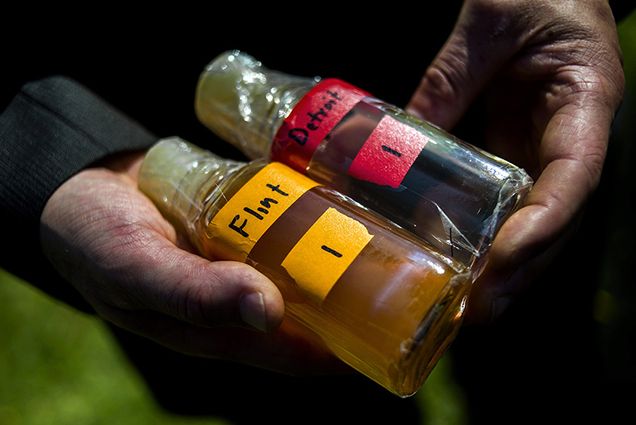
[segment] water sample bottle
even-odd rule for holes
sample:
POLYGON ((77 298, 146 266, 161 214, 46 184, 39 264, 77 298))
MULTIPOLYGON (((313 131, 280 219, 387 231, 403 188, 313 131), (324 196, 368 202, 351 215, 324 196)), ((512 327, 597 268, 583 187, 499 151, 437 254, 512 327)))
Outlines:
POLYGON ((218 56, 202 73, 196 93, 196 112, 200 120, 221 137, 238 147, 250 158, 267 158, 284 163, 317 181, 335 188, 422 238, 441 252, 472 268, 476 277, 494 237, 506 218, 516 209, 531 186, 532 180, 522 169, 458 140, 437 127, 407 114, 403 110, 375 98, 368 93, 341 80, 300 78, 267 69, 257 60, 242 52, 232 51, 218 56))
POLYGON ((280 163, 252 162, 247 164, 223 159, 176 138, 162 140, 148 151, 140 170, 139 187, 158 207, 180 232, 186 235, 205 258, 246 262, 275 282, 283 296, 287 315, 318 336, 333 353, 345 362, 394 393, 403 396, 412 395, 417 390, 453 338, 460 324, 471 277, 462 264, 433 250, 413 235, 333 189, 322 185, 280 163))

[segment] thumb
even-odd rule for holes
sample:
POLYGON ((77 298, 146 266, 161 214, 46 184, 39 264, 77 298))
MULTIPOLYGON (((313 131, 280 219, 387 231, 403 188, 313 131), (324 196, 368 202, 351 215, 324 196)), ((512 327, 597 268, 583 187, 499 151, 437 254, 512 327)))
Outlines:
POLYGON ((409 113, 448 130, 456 124, 477 95, 488 83, 497 70, 512 57, 519 45, 520 31, 506 12, 488 5, 481 1, 466 1, 454 29, 443 47, 426 71, 419 85, 406 108, 409 113))
POLYGON ((276 329, 281 322, 284 314, 284 302, 278 289, 270 280, 253 268, 245 264, 231 261, 220 261, 212 262, 179 248, 166 239, 158 238, 134 252, 129 276, 135 276, 137 290, 134 303, 136 307, 159 312, 183 321, 203 326, 248 325, 264 332, 276 329))

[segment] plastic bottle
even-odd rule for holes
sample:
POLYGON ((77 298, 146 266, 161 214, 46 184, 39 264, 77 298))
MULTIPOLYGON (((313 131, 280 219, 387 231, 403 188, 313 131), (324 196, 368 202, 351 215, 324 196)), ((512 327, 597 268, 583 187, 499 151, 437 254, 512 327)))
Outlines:
POLYGON ((256 161, 247 164, 225 160, 176 138, 162 140, 148 151, 140 170, 139 188, 153 200, 160 210, 192 243, 205 258, 244 261, 269 277, 277 286, 283 295, 287 315, 318 336, 336 356, 399 396, 410 396, 417 390, 453 338, 460 324, 470 283, 470 275, 463 265, 434 251, 417 238, 335 190, 319 184, 282 164, 256 161))
POLYGON ((336 79, 322 80, 296 77, 267 69, 257 60, 240 51, 225 52, 211 62, 201 75, 196 94, 196 113, 201 121, 221 137, 235 145, 251 158, 270 158, 284 163, 317 181, 333 187, 383 215, 423 239, 443 253, 472 268, 475 279, 484 263, 485 254, 502 223, 519 205, 533 182, 524 170, 458 140, 432 124, 422 121, 352 85, 336 79))

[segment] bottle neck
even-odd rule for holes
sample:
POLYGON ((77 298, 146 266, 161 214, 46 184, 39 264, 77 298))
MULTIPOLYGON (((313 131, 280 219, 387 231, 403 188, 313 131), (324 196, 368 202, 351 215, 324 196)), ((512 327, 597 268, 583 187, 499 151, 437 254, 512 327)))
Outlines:
POLYGON ((221 194, 220 187, 246 165, 245 163, 224 159, 175 137, 161 140, 148 151, 140 169, 139 180, 139 187, 158 207, 162 215, 181 230, 191 235, 206 206, 221 194))
MULTIPOLYGON (((269 157, 271 154, 271 145, 278 131, 285 120, 303 97, 313 88, 317 81, 312 79, 311 81, 292 81, 285 83, 281 81, 279 88, 276 94, 272 95, 271 102, 269 102, 269 107, 265 114, 265 121, 267 124, 259 135, 267 139, 263 142, 263 146, 267 146, 265 154, 269 157)), ((265 156, 261 154, 260 157, 265 156)))
POLYGON ((272 140, 278 129, 297 103, 316 83, 317 79, 303 78, 269 70, 251 56, 236 50, 220 55, 209 64, 201 75, 196 92, 195 109, 199 120, 223 139, 231 143, 252 159, 269 157, 272 140))

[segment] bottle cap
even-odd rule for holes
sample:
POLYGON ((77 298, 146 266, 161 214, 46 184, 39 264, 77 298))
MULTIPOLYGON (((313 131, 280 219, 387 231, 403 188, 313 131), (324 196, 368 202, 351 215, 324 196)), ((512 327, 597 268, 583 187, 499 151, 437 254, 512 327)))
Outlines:
POLYGON ((176 225, 180 226, 182 230, 191 230, 200 215, 207 200, 211 195, 211 191, 230 175, 246 164, 221 158, 208 151, 199 148, 177 137, 172 137, 158 141, 147 153, 140 168, 138 186, 158 207, 163 215, 176 225))
POLYGON ((253 57, 237 50, 222 53, 209 64, 201 75, 196 92, 195 111, 200 121, 223 139, 231 143, 252 159, 269 157, 272 140, 282 122, 297 102, 318 80, 298 77, 267 69, 253 57))

